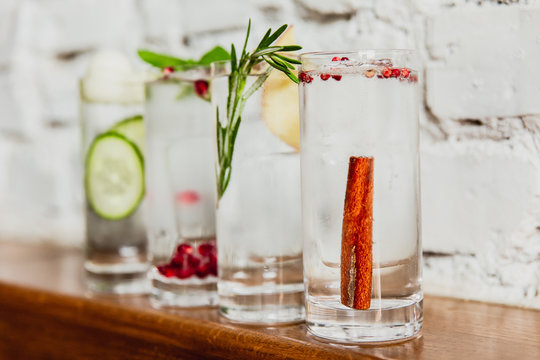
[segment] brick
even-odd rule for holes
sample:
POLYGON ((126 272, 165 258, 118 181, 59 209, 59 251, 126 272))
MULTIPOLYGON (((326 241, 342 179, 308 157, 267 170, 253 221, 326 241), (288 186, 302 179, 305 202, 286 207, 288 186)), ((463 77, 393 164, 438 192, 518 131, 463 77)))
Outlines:
POLYGON ((51 238, 58 242, 72 245, 81 243, 83 230, 81 186, 82 182, 79 146, 80 132, 77 127, 43 131, 42 136, 31 142, 12 141, 7 143, 6 156, 0 156, 0 163, 6 174, 0 185, 2 204, 0 208, 0 233, 10 238, 42 239, 51 238))
POLYGON ((186 34, 218 31, 243 28, 247 27, 248 19, 253 16, 254 5, 251 1, 237 0, 222 1, 220 0, 200 0, 195 2, 188 0, 181 0, 181 7, 182 10, 181 14, 182 28, 186 34))
POLYGON ((13 34, 15 26, 16 15, 16 11, 18 2, 17 0, 3 0, 0 4, 0 47, 3 51, 0 51, 0 68, 7 66, 9 59, 9 54, 11 53, 13 42, 13 34))
POLYGON ((521 220, 527 216, 531 199, 538 194, 537 184, 540 180, 540 175, 533 164, 520 153, 507 151, 494 143, 479 141, 472 141, 467 143, 449 142, 425 146, 422 153, 423 250, 448 253, 470 253, 475 254, 482 251, 488 243, 500 238, 509 238, 518 228, 521 220))
POLYGON ((536 59, 540 58, 540 8, 500 7, 465 7, 443 12, 428 19, 427 36, 427 46, 433 61, 426 70, 427 101, 433 112, 437 117, 460 118, 468 118, 512 116, 531 113, 540 113, 540 71, 536 59))
POLYGON ((372 7, 374 2, 367 0, 337 0, 333 1, 317 0, 298 0, 299 3, 306 8, 322 15, 334 15, 353 14, 359 9, 363 7, 372 7))
POLYGON ((45 1, 26 1, 21 4, 18 27, 18 40, 31 49, 39 51, 40 53, 70 51, 76 49, 85 49, 103 46, 117 46, 121 48, 130 43, 134 45, 139 40, 136 9, 134 0, 119 0, 115 1, 99 0, 82 0, 74 2, 59 0, 47 0, 45 1))
POLYGON ((19 130, 18 123, 20 116, 19 110, 16 105, 14 101, 14 94, 10 77, 8 71, 0 71, 0 130, 6 130, 11 132, 19 130))

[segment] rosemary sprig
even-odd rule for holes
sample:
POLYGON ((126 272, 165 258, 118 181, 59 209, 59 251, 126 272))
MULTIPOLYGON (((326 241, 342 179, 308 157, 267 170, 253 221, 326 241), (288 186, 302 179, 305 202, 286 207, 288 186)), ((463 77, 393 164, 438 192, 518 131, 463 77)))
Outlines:
POLYGON ((226 110, 226 120, 221 122, 219 116, 219 109, 216 109, 217 122, 216 120, 218 162, 216 166, 216 177, 218 200, 222 197, 230 181, 235 141, 241 121, 241 115, 247 99, 262 86, 268 77, 272 68, 282 72, 294 82, 299 83, 297 76, 291 71, 295 69, 294 64, 301 64, 298 60, 284 56, 280 53, 300 50, 301 46, 296 45, 280 46, 271 46, 286 29, 288 25, 283 25, 274 32, 270 28, 266 33, 255 49, 251 52, 246 51, 247 43, 250 35, 251 25, 251 19, 248 25, 246 37, 239 59, 233 43, 231 47, 230 58, 231 67, 228 79, 228 94, 226 110), (245 89, 248 76, 254 67, 262 62, 266 62, 270 67, 247 89, 245 89))

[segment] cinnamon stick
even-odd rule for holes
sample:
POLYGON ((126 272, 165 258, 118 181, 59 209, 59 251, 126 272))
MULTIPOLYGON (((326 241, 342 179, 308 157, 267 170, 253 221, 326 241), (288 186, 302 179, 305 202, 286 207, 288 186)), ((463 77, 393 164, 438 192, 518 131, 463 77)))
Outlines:
POLYGON ((355 309, 364 310, 369 309, 371 300, 372 276, 372 239, 373 215, 374 159, 366 157, 350 157, 349 168, 345 198, 342 234, 341 263, 341 304, 355 309))

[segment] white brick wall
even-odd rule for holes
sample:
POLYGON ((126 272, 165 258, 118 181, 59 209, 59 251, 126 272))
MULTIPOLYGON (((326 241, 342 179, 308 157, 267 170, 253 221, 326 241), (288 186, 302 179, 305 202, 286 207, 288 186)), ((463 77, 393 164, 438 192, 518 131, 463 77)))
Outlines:
POLYGON ((77 117, 77 79, 84 71, 91 51, 101 47, 118 47, 136 60, 135 49, 144 47, 195 57, 213 45, 242 41, 248 16, 253 19, 255 34, 262 34, 268 26, 278 26, 285 22, 294 24, 298 40, 308 50, 405 47, 418 49, 424 69, 422 121, 423 240, 426 253, 424 275, 426 292, 528 306, 540 308, 540 65, 540 5, 535 1, 411 0, 407 1, 383 0, 234 0, 225 2, 216 0, 114 0, 2 0, 0 4, 0 237, 24 240, 47 240, 76 245, 82 244, 82 192, 79 163, 79 131, 77 117))

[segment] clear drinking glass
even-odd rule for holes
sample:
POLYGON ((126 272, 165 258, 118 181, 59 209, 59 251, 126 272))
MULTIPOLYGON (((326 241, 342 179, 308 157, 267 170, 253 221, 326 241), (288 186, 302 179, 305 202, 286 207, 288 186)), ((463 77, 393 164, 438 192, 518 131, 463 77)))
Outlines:
POLYGON ((86 228, 86 256, 85 267, 88 287, 90 291, 108 293, 143 293, 149 290, 147 275, 149 267, 146 232, 144 226, 143 198, 144 194, 144 151, 143 120, 142 116, 144 91, 142 79, 88 77, 80 81, 80 118, 81 118, 85 192, 86 228))
POLYGON ((210 67, 197 66, 167 75, 146 84, 146 104, 145 108, 147 143, 146 181, 147 185, 148 233, 155 265, 151 271, 153 304, 157 306, 200 306, 217 304, 216 284, 217 278, 217 262, 215 232, 215 188, 213 136, 216 116, 212 114, 209 93, 210 67))
POLYGON ((306 319, 309 331, 318 336, 342 342, 368 342, 391 341, 412 337, 419 333, 423 320, 421 277, 421 246, 418 107, 417 86, 418 75, 413 52, 404 50, 368 50, 342 53, 306 53, 301 56, 300 90, 302 202, 304 250, 304 271, 306 291, 306 319))
MULTIPOLYGON (((268 324, 301 321, 304 317, 302 263, 299 154, 273 134, 265 124, 262 104, 265 88, 260 88, 248 100, 242 114, 242 120, 237 134, 232 163, 230 183, 218 203, 217 214, 217 224, 219 271, 218 288, 220 313, 228 319, 239 322, 268 324)), ((212 66, 212 100, 214 117, 218 109, 222 125, 226 121, 229 64, 215 62, 212 66)), ((249 75, 245 89, 250 87, 261 74, 249 75)))

